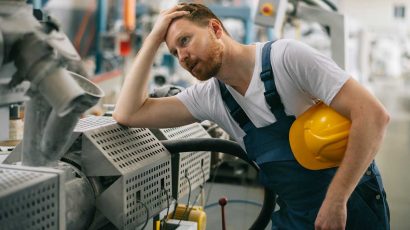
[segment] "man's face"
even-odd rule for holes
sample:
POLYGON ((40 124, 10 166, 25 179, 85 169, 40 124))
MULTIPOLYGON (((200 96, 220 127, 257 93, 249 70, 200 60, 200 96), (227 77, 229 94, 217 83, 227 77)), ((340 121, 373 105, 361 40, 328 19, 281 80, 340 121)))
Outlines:
POLYGON ((178 58, 180 65, 191 73, 195 77, 199 80, 204 81, 209 79, 217 74, 221 67, 222 63, 223 49, 222 45, 213 32, 210 26, 205 27, 201 27, 185 19, 178 19, 173 21, 168 29, 165 41, 171 53, 178 58))

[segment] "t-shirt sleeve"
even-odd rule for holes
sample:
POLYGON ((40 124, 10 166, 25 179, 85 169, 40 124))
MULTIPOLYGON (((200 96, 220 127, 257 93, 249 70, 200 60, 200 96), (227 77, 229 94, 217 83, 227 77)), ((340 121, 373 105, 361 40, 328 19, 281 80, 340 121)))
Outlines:
POLYGON ((205 99, 209 98, 209 91, 207 90, 210 82, 206 81, 208 82, 203 82, 195 84, 189 87, 176 95, 179 100, 183 103, 194 118, 200 121, 209 120, 210 118, 209 109, 209 101, 205 99))
POLYGON ((350 77, 347 73, 338 66, 333 60, 316 50, 301 42, 290 39, 286 41, 287 45, 284 51, 283 62, 285 68, 289 75, 301 90, 310 95, 314 98, 322 100, 324 103, 329 105, 345 83, 350 77))

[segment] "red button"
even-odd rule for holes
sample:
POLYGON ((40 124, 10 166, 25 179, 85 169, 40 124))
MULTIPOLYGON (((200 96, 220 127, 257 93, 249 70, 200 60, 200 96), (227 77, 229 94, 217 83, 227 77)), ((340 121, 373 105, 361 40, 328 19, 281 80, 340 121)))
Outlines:
POLYGON ((272 16, 274 13, 274 7, 273 5, 269 3, 264 3, 266 4, 263 4, 260 11, 262 15, 267 16, 272 16))

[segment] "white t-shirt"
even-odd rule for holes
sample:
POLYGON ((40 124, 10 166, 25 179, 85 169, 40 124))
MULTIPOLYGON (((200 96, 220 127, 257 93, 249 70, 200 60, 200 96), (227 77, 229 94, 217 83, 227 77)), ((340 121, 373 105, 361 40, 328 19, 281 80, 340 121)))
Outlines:
MULTIPOLYGON (((334 97, 339 91, 345 82, 349 79, 349 75, 344 71, 332 60, 310 47, 298 41, 289 39, 282 39, 272 43, 271 56, 271 63, 274 74, 275 84, 285 109, 286 114, 298 116, 314 104, 314 101, 318 99, 329 105, 334 97)), ((177 94, 177 98, 183 103, 195 118, 201 121, 206 120, 213 121, 226 131, 244 148, 243 139, 245 133, 231 116, 222 99, 217 79, 213 78, 206 81, 196 84, 177 94)), ((264 95, 265 90, 264 85, 259 76, 262 69, 262 50, 264 43, 256 43, 255 67, 250 84, 244 96, 240 94, 234 89, 227 85, 229 91, 256 127, 264 127, 276 121, 266 102, 264 95)))

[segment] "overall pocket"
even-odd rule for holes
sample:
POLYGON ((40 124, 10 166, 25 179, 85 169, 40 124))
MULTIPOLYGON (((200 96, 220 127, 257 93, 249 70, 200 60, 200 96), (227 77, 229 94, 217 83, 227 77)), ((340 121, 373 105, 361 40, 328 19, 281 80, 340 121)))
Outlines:
POLYGON ((349 199, 348 204, 347 229, 389 229, 389 213, 387 203, 385 199, 385 193, 380 187, 375 177, 363 183, 358 185, 354 191, 349 199))

